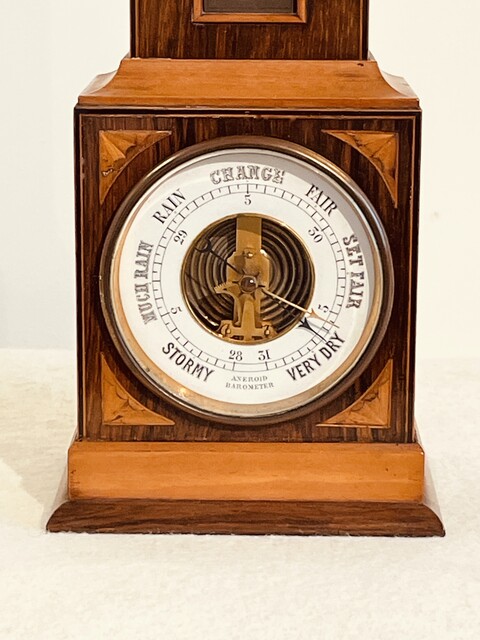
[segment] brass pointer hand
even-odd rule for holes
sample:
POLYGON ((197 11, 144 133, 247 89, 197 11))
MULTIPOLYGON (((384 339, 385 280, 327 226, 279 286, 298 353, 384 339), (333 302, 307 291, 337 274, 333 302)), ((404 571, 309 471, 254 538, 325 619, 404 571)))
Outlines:
POLYGON ((265 288, 261 287, 264 294, 285 304, 304 312, 308 316, 329 324, 336 328, 340 328, 336 324, 331 321, 320 316, 312 309, 310 311, 280 296, 269 291, 265 288))

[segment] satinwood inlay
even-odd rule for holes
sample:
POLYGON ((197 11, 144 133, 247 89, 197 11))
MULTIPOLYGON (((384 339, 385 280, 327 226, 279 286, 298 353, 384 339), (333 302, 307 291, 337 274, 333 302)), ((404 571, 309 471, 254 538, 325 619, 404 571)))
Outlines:
POLYGON ((363 426, 376 429, 389 428, 391 419, 391 404, 393 361, 390 360, 376 380, 367 391, 363 394, 359 400, 345 410, 326 421, 325 425, 334 426, 345 426, 354 427, 363 426))
POLYGON ((165 426, 174 425, 174 422, 163 416, 147 408, 131 396, 119 382, 103 357, 102 358, 102 399, 103 421, 104 425, 125 426, 131 425, 152 426, 165 426))
POLYGON ((152 145, 171 135, 171 131, 100 131, 99 135, 100 157, 100 178, 99 182, 100 192, 100 201, 103 203, 109 190, 123 169, 140 153, 152 145))
POLYGON ((328 133, 345 142, 354 148, 370 160, 379 172, 389 190, 396 207, 398 200, 398 133, 363 131, 329 131, 328 133))

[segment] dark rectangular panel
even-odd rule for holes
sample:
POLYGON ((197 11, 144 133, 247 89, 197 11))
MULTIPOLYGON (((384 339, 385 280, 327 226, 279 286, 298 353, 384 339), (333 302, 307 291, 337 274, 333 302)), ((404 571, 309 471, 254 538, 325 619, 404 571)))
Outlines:
POLYGON ((204 0, 204 11, 208 13, 237 13, 292 14, 296 13, 296 0, 204 0))

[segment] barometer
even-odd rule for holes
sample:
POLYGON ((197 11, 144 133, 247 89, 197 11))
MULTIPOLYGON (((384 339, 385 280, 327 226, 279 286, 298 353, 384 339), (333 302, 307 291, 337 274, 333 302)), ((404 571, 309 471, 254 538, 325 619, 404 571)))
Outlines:
POLYGON ((272 422, 310 411, 312 403, 324 401, 344 388, 378 343, 389 318, 393 285, 390 253, 382 224, 371 203, 351 179, 328 161, 299 146, 267 138, 251 138, 246 136, 195 146, 163 162, 130 193, 118 212, 105 246, 101 271, 101 291, 105 320, 126 364, 152 392, 191 412, 228 422, 272 422))
POLYGON ((78 431, 68 453, 67 494, 47 524, 50 531, 350 535, 443 535, 443 529, 425 480, 425 455, 418 441, 414 415, 416 282, 421 116, 418 99, 403 80, 384 75, 368 50, 368 0, 131 0, 131 49, 116 73, 99 76, 80 96, 75 112, 78 357, 78 431))

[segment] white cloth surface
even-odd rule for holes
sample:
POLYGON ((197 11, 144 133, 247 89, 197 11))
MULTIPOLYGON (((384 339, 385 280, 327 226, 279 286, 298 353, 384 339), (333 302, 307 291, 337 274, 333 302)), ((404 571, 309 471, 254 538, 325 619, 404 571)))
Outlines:
POLYGON ((367 640, 480 639, 480 412, 480 361, 426 361, 418 365, 416 415, 447 532, 445 539, 331 538, 202 536, 157 536, 49 534, 44 531, 64 469, 67 449, 75 429, 75 364, 72 352, 0 350, 0 638, 11 640, 317 640, 367 640))

